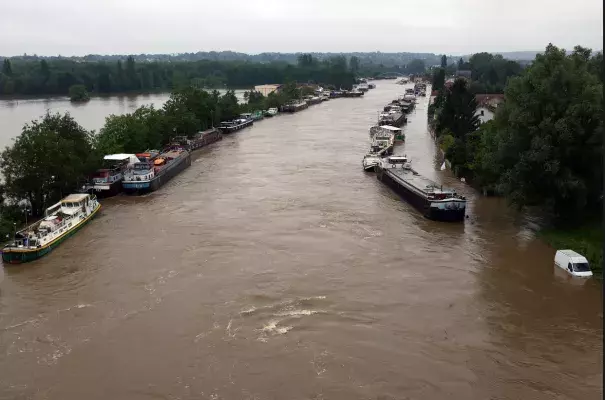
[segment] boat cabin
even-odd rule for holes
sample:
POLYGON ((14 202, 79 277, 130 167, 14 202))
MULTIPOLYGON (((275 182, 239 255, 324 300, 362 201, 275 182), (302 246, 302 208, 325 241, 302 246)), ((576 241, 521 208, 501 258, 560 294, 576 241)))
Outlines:
POLYGON ((443 186, 432 183, 428 183, 424 189, 424 190, 428 195, 428 200, 443 200, 448 199, 455 198, 466 199, 462 196, 458 196, 455 190, 447 188, 443 188, 443 186))
POLYGON ((93 184, 111 184, 121 179, 125 170, 140 160, 133 154, 113 154, 111 155, 106 155, 103 160, 103 167, 95 172, 92 178, 93 184))

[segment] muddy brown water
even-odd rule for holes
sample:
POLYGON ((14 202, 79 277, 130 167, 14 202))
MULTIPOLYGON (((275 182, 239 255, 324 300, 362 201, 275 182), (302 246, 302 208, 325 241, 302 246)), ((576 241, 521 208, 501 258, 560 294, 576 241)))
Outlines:
POLYGON ((155 193, 142 197, 121 196, 104 201, 101 215, 47 257, 27 265, 5 268, 0 286, 0 399, 597 399, 602 397, 602 312, 600 283, 571 279, 553 268, 554 250, 536 239, 525 222, 498 199, 484 198, 439 168, 441 160, 426 129, 426 98, 421 101, 405 129, 407 140, 396 152, 411 157, 417 170, 469 196, 469 219, 460 225, 428 221, 360 166, 368 144, 368 131, 380 108, 403 89, 383 80, 363 98, 332 100, 299 113, 264 120, 197 153, 193 165, 155 193))

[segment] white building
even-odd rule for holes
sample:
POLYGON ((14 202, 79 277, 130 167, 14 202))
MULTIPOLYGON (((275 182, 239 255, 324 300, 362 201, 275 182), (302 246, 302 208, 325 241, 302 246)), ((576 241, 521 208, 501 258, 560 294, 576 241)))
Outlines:
POLYGON ((266 96, 273 92, 277 91, 281 86, 282 85, 276 84, 268 84, 264 85, 258 85, 254 87, 254 91, 259 92, 264 96, 266 96))

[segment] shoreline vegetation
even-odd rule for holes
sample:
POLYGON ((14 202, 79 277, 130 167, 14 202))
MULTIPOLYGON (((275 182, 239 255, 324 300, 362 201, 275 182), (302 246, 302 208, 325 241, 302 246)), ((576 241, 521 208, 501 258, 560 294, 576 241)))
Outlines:
MULTIPOLYGON (((602 274, 602 254, 603 234, 602 223, 596 229, 594 221, 602 221, 603 201, 603 55, 579 46, 569 53, 550 44, 543 54, 538 54, 532 64, 521 72, 509 67, 510 75, 501 75, 505 82, 503 87, 504 99, 496 108, 494 118, 484 123, 480 119, 476 97, 476 80, 486 76, 496 78, 493 65, 503 61, 484 53, 470 57, 471 78, 458 76, 447 84, 444 66, 433 72, 433 88, 437 93, 428 110, 429 125, 454 174, 484 194, 505 197, 512 206, 521 210, 530 208, 539 210, 545 225, 539 235, 555 249, 571 248, 586 256, 594 272, 602 274)), ((501 83, 494 80, 486 83, 497 87, 501 83)))

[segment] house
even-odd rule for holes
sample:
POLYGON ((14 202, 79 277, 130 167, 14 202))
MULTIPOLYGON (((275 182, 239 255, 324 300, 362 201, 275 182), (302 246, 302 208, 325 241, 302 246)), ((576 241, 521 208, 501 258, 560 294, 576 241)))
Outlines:
POLYGON ((481 123, 482 124, 489 121, 493 119, 495 115, 493 111, 486 107, 478 107, 476 111, 475 115, 478 116, 481 123))
POLYGON ((458 77, 462 77, 470 79, 472 74, 470 70, 460 70, 456 71, 456 76, 458 77))
POLYGON ((493 111, 504 101, 504 94, 476 94, 475 97, 477 104, 479 108, 483 107, 493 111))
POLYGON ((281 88, 281 84, 266 84, 264 85, 258 85, 254 87, 254 91, 259 92, 264 96, 270 95, 269 94, 277 91, 281 88))

